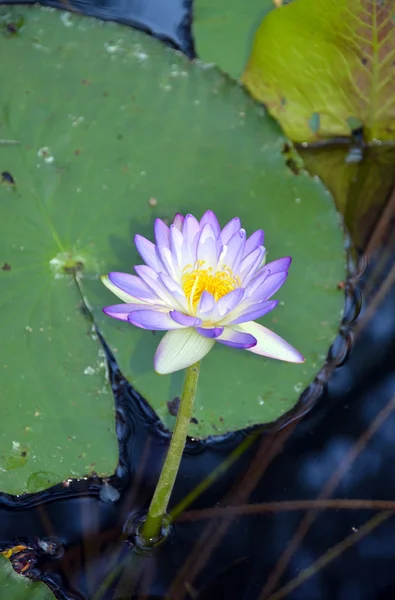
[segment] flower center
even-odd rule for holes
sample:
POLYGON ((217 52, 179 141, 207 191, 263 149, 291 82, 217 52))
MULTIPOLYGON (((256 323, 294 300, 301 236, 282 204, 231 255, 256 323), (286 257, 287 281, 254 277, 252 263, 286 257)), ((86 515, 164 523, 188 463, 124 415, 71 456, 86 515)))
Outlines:
POLYGON ((200 299, 204 291, 209 292, 214 298, 217 301, 234 289, 240 287, 240 279, 236 276, 234 276, 231 269, 223 265, 221 270, 217 270, 214 272, 212 268, 203 268, 205 261, 197 261, 194 266, 188 264, 183 270, 184 272, 182 276, 181 284, 191 308, 195 310, 200 299))

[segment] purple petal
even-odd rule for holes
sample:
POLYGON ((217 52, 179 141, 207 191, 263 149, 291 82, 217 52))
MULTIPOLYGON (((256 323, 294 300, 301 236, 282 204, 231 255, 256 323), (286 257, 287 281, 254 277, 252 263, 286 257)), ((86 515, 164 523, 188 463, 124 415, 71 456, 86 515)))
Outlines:
MULTIPOLYGON (((265 295, 264 288, 259 289, 262 284, 271 277, 279 275, 288 275, 287 270, 290 265, 292 260, 290 256, 285 258, 279 259, 267 264, 256 272, 252 280, 248 282, 248 276, 243 283, 246 287, 246 297, 250 297, 252 294, 261 295, 261 299, 264 299, 265 295)), ((278 279, 274 279, 270 281, 272 286, 278 279)), ((272 296, 275 292, 271 292, 272 296)))
POLYGON ((182 328, 184 326, 177 323, 170 317, 169 313, 156 310, 145 310, 132 311, 128 316, 128 321, 137 327, 149 330, 169 330, 182 328))
POLYGON ((280 272, 287 271, 292 261, 292 257, 284 257, 271 262, 266 264, 265 268, 269 269, 271 274, 279 273, 280 272))
POLYGON ((161 272, 159 275, 159 279, 161 283, 165 289, 180 305, 182 309, 186 310, 188 305, 184 292, 180 285, 172 278, 165 273, 161 272))
POLYGON ((213 296, 208 291, 204 291, 202 294, 197 307, 197 311, 196 311, 198 316, 204 319, 204 315, 209 314, 213 309, 215 305, 215 300, 213 296))
POLYGON ((238 273, 240 269, 240 263, 241 263, 244 252, 246 240, 246 233, 244 229, 241 229, 240 231, 242 238, 242 243, 239 251, 235 258, 234 262, 233 263, 232 269, 234 273, 238 273))
POLYGON ((148 304, 151 302, 149 299, 143 301, 141 298, 137 298, 125 292, 118 287, 110 281, 108 275, 104 275, 100 277, 102 282, 108 289, 125 303, 135 303, 137 304, 145 302, 148 304))
POLYGON ((135 270, 138 275, 155 295, 157 302, 161 301, 171 306, 173 303, 171 295, 167 291, 160 282, 158 274, 149 267, 145 265, 135 265, 135 270))
POLYGON ((157 246, 164 246, 169 247, 170 241, 170 232, 168 227, 161 219, 157 218, 154 225, 155 238, 157 246))
POLYGON ((220 236, 220 242, 223 244, 228 244, 228 243, 231 238, 241 227, 240 219, 237 217, 235 217, 225 225, 225 226, 222 230, 220 236))
POLYGON ((146 299, 153 300, 155 299, 152 291, 148 289, 145 283, 138 277, 129 274, 117 272, 110 272, 108 275, 109 280, 116 286, 131 296, 146 300, 146 299))
POLYGON ((184 216, 179 213, 176 213, 172 224, 176 227, 181 231, 184 220, 184 216))
POLYGON ((265 251, 263 247, 261 246, 252 251, 251 253, 244 257, 240 264, 239 271, 239 275, 242 282, 244 286, 254 276, 256 271, 261 264, 265 251))
POLYGON ((255 346, 257 342, 254 336, 247 333, 242 332, 226 327, 220 337, 216 341, 233 348, 240 349, 249 349, 255 346))
POLYGON ((250 322, 235 326, 237 330, 242 332, 251 334, 257 339, 257 345, 249 349, 251 352, 279 360, 296 363, 301 363, 305 360, 301 353, 294 348, 286 341, 272 331, 255 322, 250 322))
POLYGON ((233 325, 250 321, 260 318, 272 310, 278 305, 278 301, 271 301, 267 302, 260 302, 259 304, 255 304, 249 307, 246 311, 241 314, 235 319, 229 322, 229 325, 233 325))
POLYGON ((155 270, 157 271, 161 270, 161 265, 156 254, 156 247, 153 243, 142 236, 138 234, 134 237, 135 244, 140 255, 144 262, 155 270))
POLYGON ((163 271, 167 273, 171 277, 174 279, 177 277, 177 273, 179 269, 178 265, 173 263, 173 256, 171 251, 169 247, 165 246, 157 246, 156 249, 157 256, 163 266, 163 271))
POLYGON ((233 290, 218 300, 216 307, 220 316, 223 317, 233 310, 240 302, 242 300, 244 293, 244 288, 238 288, 233 290))
POLYGON ((221 231, 219 223, 217 218, 215 214, 212 210, 207 210, 204 214, 200 221, 200 226, 201 230, 204 226, 204 225, 209 224, 212 228, 214 232, 216 238, 218 237, 221 231))
POLYGON ((187 315, 181 312, 177 311, 172 311, 169 313, 171 318, 177 323, 183 326, 188 327, 195 327, 201 325, 202 322, 201 319, 197 318, 193 316, 187 315))
MULTIPOLYGON (((251 281, 247 285, 245 291, 245 297, 248 298, 252 297, 262 285, 269 277, 270 273, 266 268, 261 268, 257 273, 251 281)), ((259 297, 259 294, 256 295, 259 297)))
POLYGON ((243 258, 247 256, 249 254, 255 249, 260 246, 263 246, 264 240, 264 231, 262 230, 257 230, 246 240, 246 244, 244 252, 244 256, 243 258))
POLYGON ((273 275, 271 273, 262 286, 250 297, 251 299, 259 295, 260 300, 267 300, 273 295, 277 292, 287 279, 288 273, 280 272, 273 275))
POLYGON ((208 328, 196 327, 196 331, 201 335, 208 338, 214 339, 221 335, 225 329, 222 327, 208 328))
POLYGON ((244 229, 240 229, 235 233, 229 241, 223 248, 220 256, 218 260, 218 268, 221 269, 225 266, 232 270, 236 270, 236 265, 239 261, 239 257, 241 258, 244 248, 245 244, 246 234, 244 229))
POLYGON ((109 306, 102 309, 105 314, 113 318, 124 321, 128 321, 128 317, 131 312, 141 310, 147 310, 147 304, 128 304, 124 303, 122 304, 109 306))
POLYGON ((147 265, 136 265, 134 268, 139 277, 145 281, 145 278, 156 281, 158 278, 158 273, 153 269, 147 265))

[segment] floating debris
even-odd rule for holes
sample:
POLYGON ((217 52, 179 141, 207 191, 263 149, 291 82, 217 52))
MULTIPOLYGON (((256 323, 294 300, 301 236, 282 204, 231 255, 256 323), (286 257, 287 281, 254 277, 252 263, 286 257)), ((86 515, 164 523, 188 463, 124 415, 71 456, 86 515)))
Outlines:
POLYGON ((112 486, 106 481, 105 480, 100 490, 99 496, 102 501, 108 503, 113 503, 117 501, 120 497, 120 494, 118 490, 112 486))

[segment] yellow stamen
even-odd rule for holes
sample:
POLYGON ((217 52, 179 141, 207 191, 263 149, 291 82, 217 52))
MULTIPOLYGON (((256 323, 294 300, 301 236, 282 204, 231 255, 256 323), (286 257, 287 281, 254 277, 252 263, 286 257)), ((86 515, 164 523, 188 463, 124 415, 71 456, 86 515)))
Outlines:
POLYGON ((181 284, 189 303, 191 309, 196 310, 197 305, 204 291, 206 291, 213 295, 215 301, 217 301, 234 289, 240 287, 240 279, 232 274, 232 270, 222 264, 222 270, 213 272, 211 267, 206 269, 202 268, 205 262, 200 260, 196 262, 193 269, 192 265, 187 265, 183 270, 191 269, 190 271, 183 274, 181 284))

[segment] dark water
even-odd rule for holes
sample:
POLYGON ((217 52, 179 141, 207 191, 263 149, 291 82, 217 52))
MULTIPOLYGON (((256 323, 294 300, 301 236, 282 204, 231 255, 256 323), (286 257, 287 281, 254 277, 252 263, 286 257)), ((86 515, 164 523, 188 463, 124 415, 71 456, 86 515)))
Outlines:
MULTIPOLYGON (((110 361, 117 412, 117 426, 120 443, 120 461, 116 475, 107 484, 97 480, 82 481, 18 499, 1 496, 0 527, 2 548, 19 541, 34 547, 38 540, 57 539, 64 555, 52 557, 39 550, 28 573, 47 582, 60 599, 183 598, 213 599, 219 596, 256 600, 306 514, 306 505, 300 510, 281 507, 280 502, 325 498, 392 501, 395 487, 394 463, 395 391, 394 355, 395 351, 395 287, 391 288, 373 317, 367 321, 346 363, 336 370, 323 394, 306 416, 276 433, 260 433, 245 454, 211 487, 176 521, 169 539, 149 557, 136 555, 131 549, 125 524, 147 507, 158 476, 160 462, 166 447, 166 436, 157 433, 154 415, 118 372, 115 363, 110 361), (113 503, 105 501, 113 488, 120 490, 120 499, 113 503), (220 507, 243 506, 233 516, 220 507), (242 513, 260 504, 268 512, 242 513), (334 476, 338 480, 328 488, 328 481, 334 476)), ((373 530, 285 597, 293 599, 387 599, 395 597, 394 549, 395 523, 390 513, 374 508, 331 508, 317 513, 312 524, 291 556, 277 587, 294 578, 350 536, 363 533, 368 521, 373 530)), ((214 444, 190 443, 182 464, 172 499, 173 506, 183 499, 203 478, 224 461, 234 447, 249 436, 241 433, 214 444)), ((371 280, 369 270, 362 284, 371 280)))
MULTIPOLYGON (((357 323, 349 324, 359 304, 359 292, 352 284, 347 293, 345 326, 331 357, 346 362, 335 370, 327 385, 315 384, 322 393, 308 413, 278 431, 235 434, 216 443, 189 442, 172 497, 172 509, 208 475, 221 465, 239 444, 251 439, 250 446, 176 521, 167 541, 150 556, 141 556, 132 550, 132 539, 126 527, 148 507, 167 445, 167 436, 159 430, 154 415, 118 372, 115 362, 109 357, 116 409, 120 457, 116 474, 107 483, 97 479, 71 482, 42 493, 16 498, 0 495, 0 549, 23 542, 33 549, 13 562, 19 572, 28 563, 25 575, 45 581, 60 599, 96 600, 157 599, 213 600, 221 597, 238 600, 280 600, 389 600, 395 598, 395 519, 392 514, 395 491, 395 284, 391 284, 394 242, 390 235, 376 245, 367 270, 358 284, 365 292, 365 304, 357 323), (347 350, 353 336, 356 340, 349 356, 347 350), (340 501, 328 506, 328 499, 340 501), (377 291, 383 298, 377 302, 377 291)), ((74 3, 83 12, 140 26, 192 54, 193 46, 190 35, 190 7, 183 2, 142 1, 95 4, 74 3)), ((301 413, 310 405, 311 393, 297 409, 301 413)))
MULTIPOLYGON (((192 59, 195 55, 191 32, 192 0, 99 0, 93 2, 89 0, 44 0, 39 4, 77 12, 88 16, 92 16, 104 20, 111 20, 140 29, 162 40, 166 43, 182 51, 192 59)), ((0 4, 35 4, 37 0, 9 0, 5 2, 1 1, 0 4)))

